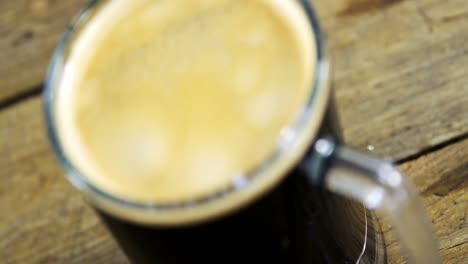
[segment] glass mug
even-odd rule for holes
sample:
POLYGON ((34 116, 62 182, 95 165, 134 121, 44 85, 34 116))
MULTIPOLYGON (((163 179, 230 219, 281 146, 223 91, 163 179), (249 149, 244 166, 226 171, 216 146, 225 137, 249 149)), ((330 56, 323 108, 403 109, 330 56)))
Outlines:
POLYGON ((71 183, 84 194, 113 234, 129 258, 136 263, 182 263, 202 261, 206 263, 216 262, 231 263, 247 262, 276 263, 386 263, 385 247, 379 225, 370 209, 382 209, 391 220, 412 263, 440 263, 437 246, 418 197, 399 171, 389 163, 354 151, 342 145, 332 95, 329 73, 329 62, 325 52, 324 40, 311 5, 307 0, 298 1, 308 17, 316 46, 316 77, 308 100, 300 116, 284 136, 287 144, 281 144, 267 160, 251 173, 245 180, 207 198, 178 204, 148 204, 135 202, 114 196, 96 187, 81 174, 66 155, 59 139, 54 113, 56 102, 55 94, 60 84, 69 49, 74 40, 75 35, 105 1, 91 1, 87 6, 66 30, 54 54, 47 76, 44 95, 46 120, 51 144, 71 183))

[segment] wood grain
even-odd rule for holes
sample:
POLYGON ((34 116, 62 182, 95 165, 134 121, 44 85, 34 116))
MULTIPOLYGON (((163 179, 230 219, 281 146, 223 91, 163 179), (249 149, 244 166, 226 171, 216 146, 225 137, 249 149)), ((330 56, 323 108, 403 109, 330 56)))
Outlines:
MULTIPOLYGON (((421 157, 413 161, 401 165, 400 168, 417 187, 422 196, 430 217, 435 227, 435 232, 440 244, 440 252, 443 258, 444 263, 468 263, 468 148, 468 138, 456 144, 450 145, 440 150, 421 157)), ((388 224, 383 224, 382 228, 385 233, 386 242, 389 253, 389 263, 404 263, 396 238, 388 224)))
POLYGON ((314 1, 330 46, 337 103, 346 141, 353 146, 364 150, 369 145, 374 146, 374 153, 398 160, 423 151, 458 136, 468 134, 468 71, 468 46, 468 2, 461 0, 416 0, 412 1, 356 0, 330 0, 328 1, 314 1))
POLYGON ((44 78, 48 62, 60 36, 66 26, 76 13, 88 0, 68 0, 64 1, 48 0, 0 0, 0 103, 8 100, 24 93, 32 89, 39 89, 44 78))

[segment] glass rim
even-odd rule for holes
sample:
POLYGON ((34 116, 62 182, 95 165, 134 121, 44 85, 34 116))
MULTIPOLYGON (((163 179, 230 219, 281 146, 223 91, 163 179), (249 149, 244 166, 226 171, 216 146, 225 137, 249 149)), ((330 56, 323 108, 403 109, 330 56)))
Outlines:
MULTIPOLYGON (((281 159, 289 149, 293 143, 289 143, 286 148, 278 144, 273 153, 256 168, 245 174, 244 180, 241 185, 233 182, 228 186, 209 195, 198 198, 192 200, 172 203, 158 203, 134 201, 119 197, 103 190, 92 183, 86 178, 68 157, 61 143, 54 115, 54 102, 57 77, 60 77, 66 61, 65 53, 77 29, 83 24, 85 24, 89 14, 97 5, 102 0, 92 0, 81 11, 66 28, 53 54, 45 80, 44 91, 44 106, 47 132, 50 143, 54 152, 63 168, 68 179, 79 190, 106 202, 120 206, 141 210, 168 211, 192 207, 210 202, 232 194, 248 185, 257 178, 262 177, 264 169, 270 166, 281 159)), ((312 110, 313 106, 316 102, 317 93, 323 89, 327 89, 328 76, 329 66, 325 50, 324 38, 319 25, 318 20, 311 4, 308 0, 298 0, 300 6, 304 11, 313 32, 313 42, 316 48, 315 52, 316 58, 314 63, 315 67, 315 72, 310 94, 298 117, 293 121, 289 127, 295 132, 302 132, 307 123, 313 116, 312 110)), ((312 139, 317 135, 309 135, 312 139)), ((323 116, 316 118, 322 120, 323 116)), ((292 141, 296 141, 295 137, 292 141)))

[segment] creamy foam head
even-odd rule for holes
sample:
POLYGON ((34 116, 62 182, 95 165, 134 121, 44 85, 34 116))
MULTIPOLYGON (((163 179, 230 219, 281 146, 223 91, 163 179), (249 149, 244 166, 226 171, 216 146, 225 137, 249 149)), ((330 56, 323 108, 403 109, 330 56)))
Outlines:
POLYGON ((140 0, 136 1, 110 1, 92 18, 81 32, 72 47, 58 94, 56 115, 58 122, 59 136, 67 155, 86 178, 104 191, 130 200, 161 203, 186 201, 210 195, 231 185, 265 161, 278 145, 282 133, 296 118, 309 96, 314 63, 312 56, 314 50, 305 16, 295 16, 299 7, 291 1, 255 0, 248 1, 228 0, 140 0))

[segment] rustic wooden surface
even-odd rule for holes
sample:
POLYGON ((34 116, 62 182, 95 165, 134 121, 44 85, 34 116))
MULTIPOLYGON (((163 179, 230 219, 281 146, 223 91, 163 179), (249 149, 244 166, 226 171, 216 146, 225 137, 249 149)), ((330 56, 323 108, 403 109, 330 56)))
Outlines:
MULTIPOLYGON (((444 263, 468 263, 468 228, 467 224, 468 200, 467 190, 468 164, 468 1, 462 0, 314 0, 315 5, 327 35, 333 62, 334 84, 346 142, 359 149, 366 151, 371 145, 375 154, 388 157, 399 162, 401 168, 418 187, 422 194, 435 227, 444 263)), ((48 146, 43 122, 40 89, 47 62, 63 28, 85 1, 81 0, 55 1, 49 0, 0 0, 0 256, 1 263, 127 263, 126 259, 103 226, 74 189, 67 183, 48 146)), ((384 224, 390 263, 404 263, 390 227, 384 224)))
MULTIPOLYGON (((417 186, 424 199, 424 203, 428 210, 429 215, 435 227, 437 237, 440 244, 441 254, 445 263, 468 263, 468 194, 466 193, 468 188, 468 138, 457 143, 448 145, 441 149, 420 157, 412 161, 402 164, 400 168, 417 186)), ((389 226, 385 224, 382 228, 386 235, 386 242, 389 253, 389 257, 390 263, 401 263, 403 260, 399 251, 398 245, 389 226)))
POLYGON ((13 98, 18 95, 27 93, 39 87, 45 74, 47 64, 60 36, 63 31, 64 27, 87 0, 73 0, 61 1, 39 0, 0 0, 0 103, 13 98))

